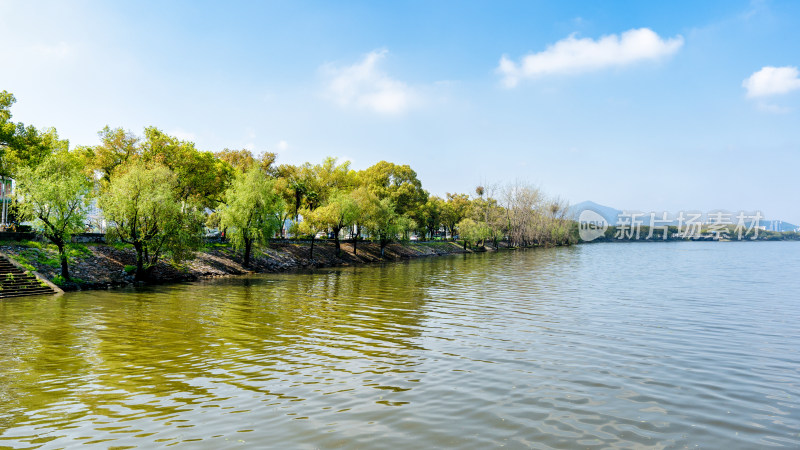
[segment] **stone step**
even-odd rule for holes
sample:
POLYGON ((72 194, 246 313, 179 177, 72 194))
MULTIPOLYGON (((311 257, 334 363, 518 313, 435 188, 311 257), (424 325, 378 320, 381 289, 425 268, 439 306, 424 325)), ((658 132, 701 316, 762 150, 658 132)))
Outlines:
POLYGON ((0 290, 0 294, 11 292, 21 291, 25 291, 39 289, 48 289, 53 290, 49 287, 47 287, 40 285, 29 285, 25 286, 4 287, 0 290))
POLYGON ((0 277, 0 285, 5 284, 10 284, 22 282, 38 281, 35 277, 23 275, 19 275, 21 276, 17 276, 12 279, 7 279, 3 277, 0 277))
POLYGON ((38 291, 27 291, 5 294, 0 292, 0 298, 10 298, 27 296, 38 295, 51 295, 55 292, 51 289, 48 290, 38 291))
POLYGON ((35 287, 24 289, 3 289, 0 293, 4 298, 10 295, 24 293, 26 292, 31 293, 51 293, 54 291, 48 287, 38 286, 40 287, 35 287))
POLYGON ((43 286, 39 280, 34 276, 29 274, 12 263, 5 258, 0 256, 0 299, 5 298, 35 295, 41 295, 56 294, 55 290, 48 286, 43 286))

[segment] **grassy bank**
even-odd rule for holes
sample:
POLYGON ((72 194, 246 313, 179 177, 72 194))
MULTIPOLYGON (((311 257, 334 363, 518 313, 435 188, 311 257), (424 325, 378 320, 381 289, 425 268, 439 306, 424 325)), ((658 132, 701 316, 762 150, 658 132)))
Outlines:
MULTIPOLYGON (((310 257, 310 242, 273 242, 267 247, 255 250, 249 269, 243 266, 241 251, 234 250, 229 244, 211 244, 196 253, 193 259, 177 265, 163 260, 155 266, 149 281, 153 283, 165 283, 197 280, 203 278, 258 273, 280 272, 312 268, 355 265, 386 261, 395 261, 413 258, 475 252, 484 250, 464 249, 462 244, 451 242, 399 242, 389 244, 381 258, 380 245, 370 242, 358 242, 356 250, 350 242, 342 243, 341 252, 337 253, 334 242, 318 241, 314 243, 313 258, 310 257)), ((0 250, 30 270, 35 270, 65 290, 103 289, 123 286, 133 283, 133 272, 136 261, 136 254, 131 246, 96 244, 69 244, 70 269, 74 282, 68 284, 60 277, 60 266, 56 246, 34 241, 0 242, 0 250)))

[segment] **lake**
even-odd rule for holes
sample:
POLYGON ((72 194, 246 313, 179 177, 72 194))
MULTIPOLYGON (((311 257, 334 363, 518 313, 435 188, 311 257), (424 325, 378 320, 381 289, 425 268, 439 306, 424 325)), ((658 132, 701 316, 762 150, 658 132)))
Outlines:
POLYGON ((650 448, 699 447, 735 449, 800 446, 800 242, 661 242, 657 243, 598 243, 571 247, 421 259, 400 263, 210 280, 198 283, 0 300, 0 448, 71 448, 79 444, 124 448, 182 445, 194 448, 262 447, 463 448, 650 448))

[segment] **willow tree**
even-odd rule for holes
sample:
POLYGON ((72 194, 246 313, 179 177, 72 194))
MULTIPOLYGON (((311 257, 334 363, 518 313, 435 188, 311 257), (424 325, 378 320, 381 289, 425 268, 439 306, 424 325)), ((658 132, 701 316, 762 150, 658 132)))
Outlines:
POLYGON ((464 249, 465 251, 470 243, 477 246, 480 241, 482 246, 484 241, 491 236, 491 231, 488 225, 481 222, 477 222, 470 218, 465 218, 458 223, 457 228, 459 231, 459 238, 463 241, 464 249))
POLYGON ((296 235, 304 234, 310 236, 311 244, 309 254, 309 259, 313 261, 313 253, 315 240, 317 234, 326 230, 328 225, 328 221, 324 214, 324 211, 317 209, 312 210, 308 208, 302 208, 299 213, 302 218, 302 221, 296 223, 294 228, 295 228, 296 235))
POLYGON ((392 201, 387 198, 374 202, 367 219, 367 227, 371 235, 377 237, 379 242, 381 258, 385 252, 385 247, 400 234, 404 234, 406 231, 415 227, 415 223, 405 215, 398 214, 392 201))
POLYGON ((458 223, 468 215, 471 203, 467 194, 456 194, 446 193, 447 201, 442 204, 441 217, 442 224, 445 226, 446 230, 449 229, 452 238, 455 242, 455 237, 458 223))
POLYGON ((66 247, 73 233, 82 232, 85 226, 89 197, 92 185, 82 172, 81 163, 75 155, 66 150, 46 157, 36 168, 26 167, 20 169, 17 178, 17 190, 15 194, 18 200, 21 219, 32 221, 43 230, 43 234, 58 248, 61 266, 61 275, 66 281, 70 280, 66 247))
POLYGON ((331 196, 327 204, 315 210, 316 215, 327 228, 331 230, 334 236, 337 255, 341 255, 341 248, 339 236, 341 230, 349 227, 358 219, 359 213, 359 208, 355 198, 348 193, 340 191, 336 191, 331 196))
POLYGON ((236 249, 244 249, 244 266, 249 268, 253 244, 258 243, 265 244, 269 238, 281 227, 278 218, 284 207, 281 197, 275 192, 274 183, 260 167, 253 167, 246 172, 237 175, 231 186, 224 194, 225 205, 220 208, 219 213, 221 225, 227 229, 227 236, 236 249))
POLYGON ((17 101, 12 94, 6 91, 0 91, 0 198, 2 198, 2 211, 0 215, 0 223, 3 227, 7 224, 9 215, 9 189, 11 185, 11 179, 16 178, 20 170, 24 168, 33 168, 39 165, 43 160, 56 151, 68 149, 68 141, 59 139, 56 130, 52 128, 41 131, 32 126, 26 126, 22 123, 15 123, 11 121, 12 115, 9 108, 17 101))
POLYGON ((158 164, 149 166, 139 160, 118 168, 114 171, 107 188, 99 200, 99 205, 109 223, 108 238, 132 245, 137 253, 135 280, 145 280, 162 256, 168 255, 175 261, 180 261, 188 258, 201 242, 202 228, 197 210, 180 201, 177 194, 178 181, 175 175, 166 167, 158 164))

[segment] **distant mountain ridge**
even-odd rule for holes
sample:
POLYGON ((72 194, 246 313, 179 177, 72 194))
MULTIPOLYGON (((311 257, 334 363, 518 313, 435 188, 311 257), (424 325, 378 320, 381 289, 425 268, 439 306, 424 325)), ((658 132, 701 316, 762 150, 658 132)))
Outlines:
MULTIPOLYGON (((641 218, 645 223, 649 223, 649 211, 643 211, 621 210, 611 207, 599 204, 589 200, 570 206, 568 210, 568 217, 577 221, 582 211, 586 210, 590 210, 599 214, 611 225, 616 225, 620 221, 620 217, 624 212, 644 212, 647 214, 641 218)), ((762 218, 759 222, 759 225, 770 231, 794 231, 800 228, 796 225, 785 221, 762 218)), ((673 220, 671 225, 677 225, 677 220, 673 220)), ((702 220, 707 219, 705 213, 702 220)), ((734 212, 733 222, 736 221, 734 212)))
POLYGON ((592 201, 585 201, 571 206, 568 210, 568 217, 577 221, 582 211, 587 210, 593 211, 599 214, 611 225, 616 225, 623 211, 607 206, 596 203, 592 201))

